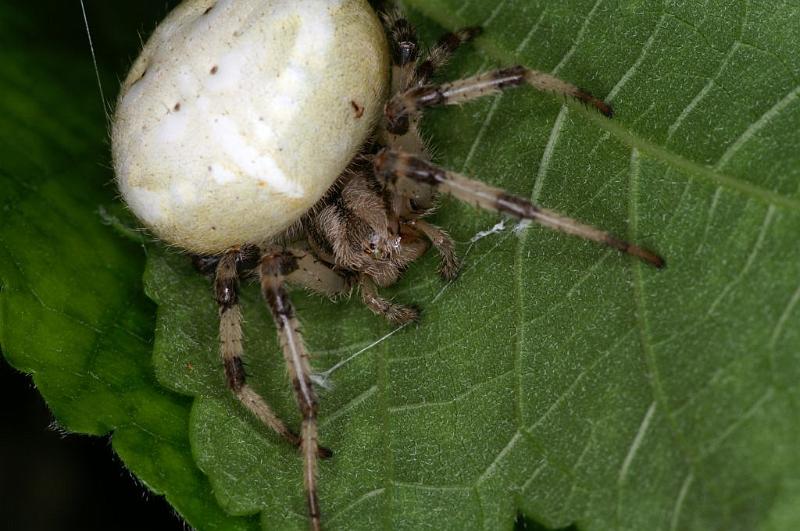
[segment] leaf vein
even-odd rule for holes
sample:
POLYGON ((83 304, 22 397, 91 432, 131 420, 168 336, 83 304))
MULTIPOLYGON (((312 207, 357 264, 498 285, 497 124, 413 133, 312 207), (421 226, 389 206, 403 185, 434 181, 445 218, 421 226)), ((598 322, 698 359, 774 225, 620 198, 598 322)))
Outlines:
POLYGON ((553 75, 557 74, 566 64, 569 61, 576 51, 578 47, 582 42, 585 36, 591 21, 604 0, 597 0, 585 18, 583 23, 571 47, 564 55, 560 61, 552 71, 553 75))
POLYGON ((766 402, 773 398, 775 390, 770 386, 744 413, 736 418, 719 436, 709 443, 708 447, 701 452, 701 458, 705 457, 714 453, 722 444, 726 440, 741 426, 756 414, 766 402))
POLYGON ((573 498, 580 488, 585 488, 580 483, 578 475, 578 471, 582 465, 591 448, 594 443, 594 440, 596 425, 593 424, 589 435, 586 439, 586 442, 573 467, 572 482, 570 486, 570 490, 564 501, 564 506, 568 511, 571 507, 573 498))
POLYGON ((616 340, 609 349, 603 353, 589 366, 582 370, 572 383, 553 403, 546 412, 541 415, 532 425, 527 428, 527 432, 532 432, 546 420, 573 392, 584 378, 589 374, 601 363, 611 355, 615 351, 617 346, 624 342, 634 331, 629 331, 616 340))
POLYGON ((532 27, 526 35, 521 41, 518 47, 516 48, 515 53, 518 54, 525 50, 529 44, 531 40, 535 34, 539 29, 544 18, 547 12, 547 8, 542 10, 542 11, 539 17, 532 27))
POLYGON ((775 206, 770 204, 763 220, 755 243, 747 258, 744 266, 737 276, 731 282, 726 285, 710 306, 703 321, 712 316, 718 306, 724 299, 732 289, 740 283, 750 270, 758 255, 762 247, 773 218, 775 214, 775 206))
POLYGON ((492 99, 494 99, 488 111, 484 120, 479 128, 462 166, 461 172, 465 173, 475 154, 477 149, 484 137, 489 125, 493 118, 498 108, 504 93, 500 93, 492 99))
POLYGON ((618 486, 622 484, 627 476, 629 470, 634 458, 636 455, 648 430, 654 415, 657 409, 657 402, 653 401, 646 412, 620 469, 618 476, 618 486))
POLYGON ((776 323, 776 324, 770 337, 769 348, 774 350, 786 324, 790 316, 800 299, 800 285, 798 287, 790 299, 776 323))
POLYGON ((606 102, 611 103, 621 90, 633 76, 638 68, 641 66, 660 32, 666 19, 667 14, 662 12, 660 17, 650 35, 641 48, 640 54, 628 70, 627 70, 608 94, 605 99, 606 102))
POLYGON ((354 409, 367 400, 378 391, 377 385, 373 385, 368 389, 355 397, 340 407, 335 411, 329 414, 325 415, 319 424, 321 429, 322 428, 336 421, 341 417, 346 415, 353 409, 354 409))
POLYGON ((440 401, 422 402, 410 404, 406 404, 399 406, 389 407, 388 410, 391 413, 423 409, 434 407, 448 407, 462 400, 480 390, 489 386, 497 380, 499 380, 513 373, 512 369, 470 387, 465 391, 449 399, 440 401))
POLYGON ((374 497, 382 495, 386 492, 386 488, 379 488, 370 491, 360 496, 360 497, 332 515, 328 518, 328 522, 332 522, 351 511, 362 503, 374 497))
POLYGON ((687 475, 683 483, 676 499, 676 500, 671 517, 670 530, 673 531, 677 530, 685 499, 694 480, 694 473, 690 471, 687 475))
POLYGON ((437 485, 428 485, 417 483, 404 482, 393 480, 390 482, 395 486, 403 488, 418 489, 418 490, 438 492, 464 492, 474 490, 468 486, 450 485, 441 486, 437 485))
POLYGON ((800 95, 800 85, 789 92, 759 118, 748 127, 730 146, 722 155, 714 167, 714 170, 720 170, 728 165, 736 153, 744 147, 747 143, 752 138, 772 121, 779 116, 781 112, 797 100, 800 95))
POLYGON ((547 465, 547 460, 543 458, 542 461, 532 474, 523 484, 521 488, 522 492, 526 491, 541 473, 547 465))
POLYGON ((723 188, 719 186, 716 188, 712 198, 711 204, 709 208, 705 225, 703 231, 703 236, 695 251, 695 257, 703 251, 709 236, 712 224, 723 188))
POLYGON ((568 111, 567 105, 562 105, 553 126, 543 153, 531 195, 531 199, 534 203, 538 201, 557 143, 563 128, 568 111))
MULTIPOLYGON (((638 263, 633 266, 633 294, 635 313, 638 324, 642 355, 649 374, 649 378, 645 378, 649 385, 655 401, 660 404, 668 421, 670 429, 679 449, 687 459, 687 463, 691 471, 695 469, 696 458, 682 436, 670 407, 662 381, 655 354, 655 350, 650 333, 646 310, 644 274, 642 264, 638 263)), ((641 167, 640 152, 634 147, 631 151, 630 164, 629 209, 629 222, 628 236, 632 241, 636 239, 638 221, 637 196, 641 167)))
POLYGON ((483 28, 488 27, 492 23, 502 10, 505 6, 508 0, 501 0, 495 7, 481 25, 483 28))
POLYGON ((475 486, 478 487, 494 472, 498 465, 513 448, 522 437, 521 431, 517 431, 509 441, 505 447, 501 450, 493 461, 487 467, 477 480, 475 486))
POLYGON ((708 81, 698 93, 682 111, 677 118, 668 128, 668 133, 666 139, 666 143, 670 143, 669 142, 677 130, 685 120, 712 89, 716 85, 716 81, 723 72, 741 45, 741 42, 737 40, 732 45, 717 70, 708 80, 708 81))

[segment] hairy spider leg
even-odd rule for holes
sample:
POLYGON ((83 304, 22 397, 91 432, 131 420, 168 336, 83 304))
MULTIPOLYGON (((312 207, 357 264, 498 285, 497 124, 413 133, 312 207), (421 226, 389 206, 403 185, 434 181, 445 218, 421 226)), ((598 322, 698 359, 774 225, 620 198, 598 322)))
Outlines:
POLYGON ((460 262, 455 251, 455 245, 452 239, 446 231, 424 220, 418 219, 405 222, 414 227, 428 239, 439 254, 440 258, 440 265, 438 269, 439 275, 446 281, 454 280, 458 275, 460 268, 460 262))
POLYGON ((416 63, 419 56, 419 47, 416 29, 396 8, 383 13, 384 24, 388 33, 393 65, 392 74, 392 95, 405 90, 413 84, 416 63))
MULTIPOLYGON (((413 86, 420 86, 428 82, 438 69, 444 66, 460 46, 480 35, 483 30, 479 27, 468 27, 444 35, 433 48, 429 50, 425 57, 420 57, 415 29, 397 12, 393 12, 384 17, 389 30, 393 53, 393 79, 392 94, 398 94, 406 91, 413 86)), ((395 194, 391 202, 392 211, 429 240, 440 254, 441 260, 439 273, 445 280, 451 280, 457 277, 460 265, 455 253, 455 244, 446 231, 419 219, 431 213, 433 208, 435 191, 426 186, 418 186, 405 195, 395 194)), ((406 131, 398 135, 385 134, 384 144, 428 158, 428 153, 418 129, 418 123, 422 112, 418 112, 410 121, 406 131)))
POLYGON ((415 71, 414 80, 414 84, 418 86, 428 83, 433 75, 447 63, 458 48, 464 44, 474 39, 482 33, 482 28, 475 26, 460 29, 442 36, 435 46, 429 50, 424 60, 418 61, 415 71))
POLYGON ((349 292, 352 286, 351 279, 333 270, 324 262, 315 257, 309 250, 299 247, 294 247, 284 251, 291 254, 297 259, 297 269, 286 276, 286 281, 290 284, 299 286, 329 298, 335 298, 349 292))
POLYGON ((374 162, 376 174, 388 184, 401 191, 405 180, 428 185, 477 207, 502 213, 521 219, 534 221, 553 230, 563 232, 600 243, 636 257, 654 267, 661 268, 665 265, 664 259, 653 252, 628 242, 595 227, 582 223, 556 212, 542 208, 525 199, 509 194, 505 191, 487 184, 441 168, 415 155, 386 148, 376 155, 374 162))
POLYGON ((540 91, 555 93, 574 98, 586 104, 594 107, 607 117, 611 117, 614 113, 610 106, 600 99, 574 85, 546 73, 519 66, 490 71, 463 79, 437 85, 425 85, 411 88, 394 96, 386 106, 385 115, 389 132, 400 136, 407 131, 411 121, 423 108, 445 105, 459 105, 475 99, 501 92, 507 89, 527 84, 540 91))
POLYGON ((288 429, 264 399, 247 383, 243 360, 242 331, 242 318, 239 303, 239 280, 238 269, 247 259, 246 252, 237 248, 227 252, 222 256, 217 265, 214 285, 216 298, 219 310, 219 330, 220 352, 227 384, 237 399, 265 425, 273 430, 294 446, 300 447, 300 437, 288 429))
POLYGON ((261 260, 259 271, 262 294, 270 310, 277 329, 288 372, 294 388, 296 401, 302 416, 301 435, 301 448, 304 464, 303 474, 311 529, 317 531, 321 529, 321 518, 317 486, 317 458, 324 451, 326 457, 331 455, 329 451, 326 452, 319 447, 317 422, 318 400, 311 379, 312 374, 309 354, 305 347, 300 331, 300 325, 286 289, 287 277, 299 269, 297 257, 289 252, 267 253, 261 260))
POLYGON ((359 282, 362 301, 372 312, 385 318, 390 322, 398 325, 402 325, 419 320, 420 312, 418 307, 398 304, 390 301, 380 296, 376 284, 369 275, 361 274, 359 277, 359 282))
MULTIPOLYGON (((402 15, 399 10, 393 9, 383 14, 384 23, 389 39, 392 58, 392 70, 391 95, 403 93, 415 84, 417 65, 419 57, 419 49, 418 40, 415 28, 402 15)), ((406 129, 398 134, 391 134, 388 130, 387 123, 381 124, 382 143, 396 148, 415 153, 426 154, 427 150, 417 128, 420 115, 408 118, 406 129)), ((432 192, 421 188, 418 192, 416 201, 419 208, 423 210, 430 208, 433 203, 432 192)), ((394 205, 393 210, 398 213, 405 213, 414 210, 407 204, 399 204, 400 198, 395 199, 399 202, 394 205)))
MULTIPOLYGON (((419 319, 420 311, 417 306, 397 304, 379 295, 377 283, 373 277, 365 273, 358 274, 356 278, 343 276, 304 250, 293 248, 284 252, 293 254, 297 260, 297 269, 285 276, 285 282, 292 285, 298 285, 317 293, 332 298, 349 292, 354 282, 359 287, 362 303, 374 313, 395 324, 402 325, 419 319)), ((404 224, 402 231, 404 243, 400 252, 408 254, 403 261, 413 262, 423 255, 428 249, 427 243, 419 237, 423 236, 432 241, 438 237, 440 245, 446 246, 441 235, 444 231, 421 220, 404 224)), ((453 250, 449 248, 450 255, 448 265, 452 268, 453 250)))
MULTIPOLYGON (((425 57, 419 57, 416 33, 413 27, 397 13, 391 13, 386 20, 392 42, 394 67, 393 74, 393 94, 403 93, 413 86, 420 86, 428 82, 438 69, 442 68, 460 46, 480 35, 482 30, 478 27, 468 27, 444 35, 425 57), (402 50, 406 53, 397 53, 402 50)), ((451 280, 457 277, 460 265, 455 252, 455 244, 447 232, 418 218, 431 214, 434 205, 435 191, 431 187, 420 185, 408 190, 406 194, 394 194, 391 201, 391 210, 416 232, 425 236, 437 250, 441 258, 439 273, 445 280, 451 280)), ((392 147, 428 158, 428 153, 418 129, 418 123, 423 113, 419 112, 410 118, 407 130, 397 135, 389 134, 385 135, 385 143, 392 147)), ((374 300, 370 294, 371 290, 362 288, 362 296, 367 300, 374 300)), ((376 307, 375 303, 367 305, 372 308, 376 307)))

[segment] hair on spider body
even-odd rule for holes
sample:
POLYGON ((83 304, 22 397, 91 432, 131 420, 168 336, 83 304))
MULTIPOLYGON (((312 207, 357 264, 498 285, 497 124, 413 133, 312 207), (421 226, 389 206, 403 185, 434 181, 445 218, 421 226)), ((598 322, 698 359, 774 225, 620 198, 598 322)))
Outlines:
POLYGON ((499 189, 434 164, 417 126, 426 108, 461 104, 523 85, 579 101, 610 117, 613 110, 599 98, 549 74, 518 65, 438 84, 430 80, 460 46, 481 34, 478 27, 450 32, 421 57, 416 30, 396 9, 382 15, 384 24, 364 0, 239 0, 232 2, 185 0, 158 26, 123 84, 113 124, 112 143, 117 183, 128 206, 157 237, 190 253, 196 269, 212 277, 219 314, 219 351, 228 388, 241 404, 264 425, 300 450, 310 528, 320 530, 323 519, 317 492, 317 460, 332 453, 319 445, 317 418, 319 410, 310 361, 287 285, 295 285, 331 298, 358 291, 362 302, 373 312, 400 326, 418 320, 420 309, 382 298, 379 289, 396 283, 408 267, 433 247, 440 258, 439 274, 448 281, 456 278, 460 264, 448 232, 427 221, 442 193, 476 206, 600 243, 660 268, 665 261, 653 252, 499 189), (241 278, 255 276, 275 325, 302 422, 298 433, 290 429, 246 380, 239 292, 241 278))

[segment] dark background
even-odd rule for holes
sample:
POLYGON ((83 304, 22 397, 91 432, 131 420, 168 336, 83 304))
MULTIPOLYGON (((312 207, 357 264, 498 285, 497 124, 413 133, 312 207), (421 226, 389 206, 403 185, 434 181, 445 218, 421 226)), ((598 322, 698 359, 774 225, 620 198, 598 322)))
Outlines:
POLYGON ((53 423, 53 418, 29 377, 12 369, 0 355, 0 423, 3 434, 0 438, 0 528, 15 531, 98 530, 185 529, 183 523, 163 498, 151 494, 129 474, 111 449, 109 438, 62 434, 53 423))
MULTIPOLYGON (((164 499, 151 493, 131 476, 111 449, 109 437, 94 437, 62 433, 29 377, 11 368, 0 353, 0 530, 19 531, 182 529, 186 527, 164 499)), ((113 102, 118 78, 124 75, 140 44, 140 34, 114 30, 119 27, 138 27, 142 35, 147 35, 155 22, 154 14, 164 15, 178 0, 84 0, 107 99, 113 102)), ((62 52, 69 51, 85 57, 87 66, 92 60, 79 0, 1 0, 10 3, 11 10, 5 12, 35 13, 38 31, 28 36, 31 47, 62 52)), ((101 101, 94 76, 86 82, 87 89, 97 93, 97 106, 101 109, 101 101)), ((98 165, 108 166, 108 160, 97 160, 98 165)), ((5 21, 13 27, 15 20, 5 21)))

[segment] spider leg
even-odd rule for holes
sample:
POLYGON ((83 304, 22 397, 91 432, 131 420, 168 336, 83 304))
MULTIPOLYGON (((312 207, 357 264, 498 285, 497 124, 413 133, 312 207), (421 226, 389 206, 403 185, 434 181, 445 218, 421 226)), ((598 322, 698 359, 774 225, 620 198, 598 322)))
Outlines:
POLYGON ((294 256, 297 261, 297 269, 286 276, 286 282, 302 287, 319 294, 332 298, 348 293, 352 287, 351 278, 341 274, 317 258, 308 250, 300 248, 293 248, 286 251, 294 256))
POLYGON ((420 315, 420 310, 416 307, 397 304, 390 301, 380 296, 376 284, 368 275, 363 274, 359 276, 359 283, 362 300, 367 307, 376 314, 382 316, 392 323, 399 325, 403 325, 418 320, 420 315))
MULTIPOLYGON (((416 86, 417 70, 417 63, 419 56, 419 49, 418 40, 415 28, 402 15, 399 10, 394 9, 384 12, 383 16, 384 24, 389 35, 393 65, 392 72, 391 95, 404 92, 412 86, 416 86)), ((380 127, 381 143, 407 151, 421 154, 426 152, 426 147, 418 132, 417 123, 419 119, 418 114, 409 118, 405 130, 396 135, 389 132, 387 122, 380 127)), ((429 208, 433 201, 430 191, 419 191, 417 195, 417 202, 425 208, 429 208)), ((397 207, 398 211, 404 209, 397 207)))
POLYGON ((414 227, 428 239, 438 252, 441 260, 438 272, 444 280, 453 280, 458 276, 460 265, 458 258, 455 252, 455 246, 453 240, 446 231, 426 221, 417 219, 405 222, 414 227))
POLYGON ((478 98, 498 93, 507 89, 527 84, 540 91, 551 92, 571 97, 596 108, 606 116, 611 117, 613 113, 611 107, 602 100, 571 84, 546 73, 521 66, 514 66, 480 74, 460 80, 438 85, 425 85, 411 88, 394 96, 386 106, 385 115, 389 132, 398 135, 402 134, 408 129, 410 119, 417 115, 424 108, 443 105, 459 105, 478 98))
POLYGON ((457 49, 464 44, 472 40, 481 34, 482 29, 476 26, 461 29, 443 36, 434 47, 430 49, 425 59, 417 64, 415 75, 415 85, 421 85, 426 84, 436 72, 446 64, 457 49))
POLYGON ((377 154, 374 161, 376 175, 395 188, 402 188, 407 180, 416 183, 423 183, 480 208, 496 211, 521 219, 531 220, 551 229, 595 241, 636 257, 649 264, 658 268, 664 267, 665 263, 664 259, 655 253, 618 238, 595 227, 582 223, 556 212, 542 208, 525 199, 511 195, 503 190, 438 167, 423 159, 414 155, 386 148, 377 154))
POLYGON ((214 287, 219 310, 219 328, 220 352, 227 384, 237 399, 265 425, 272 429, 294 446, 300 446, 300 438, 286 427, 263 398, 251 387, 246 382, 246 376, 242 359, 243 351, 242 342, 241 311, 239 305, 239 284, 238 267, 247 260, 246 251, 234 249, 227 252, 220 258, 217 266, 214 287))
POLYGON ((410 22, 404 18, 400 11, 396 9, 391 9, 383 14, 384 24, 388 33, 393 65, 392 76, 392 94, 407 88, 413 83, 416 62, 419 54, 419 48, 416 30, 410 22))
POLYGON ((263 256, 259 270, 262 294, 269 307, 278 332, 288 371, 290 375, 295 393, 296 400, 302 416, 301 439, 301 447, 304 463, 304 482, 311 529, 318 531, 321 527, 320 509, 317 492, 317 459, 324 451, 319 448, 317 423, 318 401, 312 383, 309 356, 299 331, 300 325, 285 287, 288 276, 297 271, 299 267, 297 257, 290 252, 269 253, 263 256))

